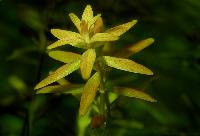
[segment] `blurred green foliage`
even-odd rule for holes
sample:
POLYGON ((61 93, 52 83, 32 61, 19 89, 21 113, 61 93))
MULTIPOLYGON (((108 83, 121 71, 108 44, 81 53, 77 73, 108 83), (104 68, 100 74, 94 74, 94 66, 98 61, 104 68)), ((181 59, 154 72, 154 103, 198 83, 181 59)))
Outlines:
MULTIPOLYGON (((131 57, 135 60, 147 66, 153 70, 155 74, 152 78, 135 74, 124 74, 125 72, 113 70, 109 78, 116 84, 132 87, 136 87, 144 89, 158 100, 158 103, 149 103, 134 99, 122 97, 116 100, 112 107, 112 120, 106 129, 104 134, 119 136, 146 135, 200 135, 200 78, 200 18, 199 14, 200 4, 200 0, 184 0, 180 1, 170 0, 161 1, 155 0, 95 0, 91 1, 71 0, 66 1, 64 0, 17 0, 13 1, 9 0, 1 0, 0 3, 0 91, 0 135, 5 136, 11 136, 31 135, 33 136, 46 135, 50 136, 61 135, 73 136, 78 134, 77 126, 78 100, 72 96, 68 95, 35 95, 33 88, 40 80, 48 75, 49 71, 57 68, 62 65, 48 57, 45 51, 46 46, 56 40, 50 35, 49 28, 59 28, 75 30, 67 14, 73 12, 80 16, 86 4, 91 4, 94 10, 102 13, 106 27, 114 26, 134 19, 139 19, 137 25, 122 37, 120 42, 115 43, 121 47, 128 45, 149 37, 154 37, 155 41, 154 45, 139 53, 131 57)), ((81 83, 80 76, 76 73, 68 77, 69 81, 81 83)), ((100 130, 88 130, 87 134, 94 135, 100 130)), ((70 47, 61 47, 65 49, 80 51, 70 47)))

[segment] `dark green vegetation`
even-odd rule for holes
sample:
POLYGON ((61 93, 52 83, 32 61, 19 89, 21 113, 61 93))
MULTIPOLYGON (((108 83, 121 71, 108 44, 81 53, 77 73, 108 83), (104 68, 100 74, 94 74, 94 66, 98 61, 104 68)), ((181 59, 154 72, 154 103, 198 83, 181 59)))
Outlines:
MULTIPOLYGON (((49 32, 50 28, 57 28, 74 30, 76 31, 68 16, 68 12, 73 12, 80 16, 86 4, 91 4, 94 10, 102 13, 104 19, 104 23, 107 28, 135 19, 139 22, 129 32, 122 36, 120 41, 116 43, 118 49, 131 43, 150 37, 155 38, 155 43, 141 52, 130 58, 149 67, 156 74, 152 77, 150 77, 114 70, 109 77, 115 84, 120 85, 144 89, 159 101, 156 103, 150 103, 132 98, 122 97, 116 101, 113 107, 112 123, 105 132, 111 135, 121 136, 144 135, 200 135, 200 98, 200 78, 200 19, 199 14, 200 4, 199 0, 184 0, 180 1, 170 0, 166 1, 130 0, 99 0, 88 2, 69 0, 46 1, 34 0, 14 1, 2 0, 0 3, 0 91, 0 135, 4 136, 13 135, 19 136, 24 135, 30 135, 34 136, 43 135, 53 136, 58 135, 63 135, 72 136, 77 135, 76 124, 76 120, 78 113, 79 102, 75 97, 68 95, 56 95, 50 94, 40 95, 36 95, 33 89, 36 84, 43 78, 47 76, 49 70, 55 70, 63 64, 48 57, 45 47, 56 40, 49 32)), ((81 77, 78 73, 74 73, 67 78, 69 81, 74 82, 82 83, 81 77)), ((64 46, 63 49, 79 52, 76 48, 64 46)), ((89 130, 89 134, 96 134, 99 130, 89 130)))

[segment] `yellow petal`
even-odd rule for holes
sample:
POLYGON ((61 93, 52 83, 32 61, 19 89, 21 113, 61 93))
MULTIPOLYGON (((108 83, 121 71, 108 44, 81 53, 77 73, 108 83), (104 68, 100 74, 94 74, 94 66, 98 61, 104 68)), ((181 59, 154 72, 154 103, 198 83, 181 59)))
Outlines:
POLYGON ((120 25, 109 29, 106 31, 104 32, 108 33, 118 36, 122 35, 123 34, 127 31, 134 25, 137 23, 137 20, 133 20, 133 21, 120 25))
POLYGON ((84 79, 88 79, 90 77, 93 67, 96 57, 96 53, 94 49, 88 49, 88 50, 84 52, 81 58, 80 68, 83 80, 84 79))
POLYGON ((114 92, 119 94, 122 95, 130 97, 133 97, 145 100, 151 102, 157 102, 157 100, 156 100, 146 93, 142 91, 136 89, 121 87, 115 87, 113 90, 114 92))
POLYGON ((71 52, 59 51, 50 51, 48 54, 50 57, 54 59, 62 62, 67 63, 74 61, 80 58, 82 56, 79 54, 71 52))
POLYGON ((106 64, 111 67, 122 70, 131 72, 136 73, 144 74, 149 75, 153 75, 153 72, 149 69, 144 66, 133 61, 132 60, 119 58, 107 56, 103 56, 103 58, 106 64))
POLYGON ((80 25, 81 21, 80 20, 74 13, 70 13, 69 16, 71 20, 74 24, 80 33, 80 25))
POLYGON ((118 53, 114 54, 113 55, 117 57, 127 58, 136 53, 139 52, 150 45, 154 42, 154 39, 153 38, 150 38, 143 40, 136 43, 126 48, 119 51, 118 53))
POLYGON ((75 32, 69 31, 58 29, 51 29, 51 33, 56 37, 59 39, 82 39, 81 35, 80 34, 75 32))
POLYGON ((76 61, 66 64, 59 68, 51 74, 46 78, 44 79, 39 83, 38 83, 34 89, 38 89, 48 85, 68 75, 79 68, 80 64, 80 60, 76 60, 76 61))
POLYGON ((112 34, 106 33, 97 33, 90 39, 90 43, 102 41, 115 41, 119 39, 119 37, 112 34))
POLYGON ((81 116, 85 115, 85 114, 88 110, 94 99, 96 95, 96 93, 100 83, 100 78, 99 73, 96 72, 87 82, 84 87, 83 90, 81 98, 79 112, 81 116))
POLYGON ((84 10, 84 11, 82 15, 82 20, 86 21, 88 24, 93 18, 93 11, 91 6, 89 5, 87 5, 84 10))
POLYGON ((83 85, 75 84, 74 85, 72 84, 70 85, 61 85, 47 86, 36 91, 38 92, 35 93, 39 94, 50 93, 57 93, 72 94, 74 95, 82 93, 83 87, 83 85))

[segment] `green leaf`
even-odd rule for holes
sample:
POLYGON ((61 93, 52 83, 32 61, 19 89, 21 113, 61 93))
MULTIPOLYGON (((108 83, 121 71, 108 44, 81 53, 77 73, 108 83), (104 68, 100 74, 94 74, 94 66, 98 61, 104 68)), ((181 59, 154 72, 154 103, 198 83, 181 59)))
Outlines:
POLYGON ((65 63, 69 63, 78 59, 80 59, 81 55, 76 53, 71 52, 59 51, 50 51, 48 54, 50 57, 54 59, 65 63))
POLYGON ((137 23, 137 20, 132 20, 132 21, 118 26, 111 28, 105 31, 107 33, 114 34, 112 35, 119 36, 123 34, 127 31, 134 25, 137 23))
POLYGON ((66 64, 59 68, 51 74, 46 78, 44 79, 39 83, 38 83, 34 89, 38 89, 48 85, 68 75, 79 68, 80 64, 80 60, 76 60, 76 61, 66 64))
POLYGON ((71 20, 74 24, 80 33, 81 28, 80 27, 80 25, 81 21, 80 20, 74 13, 70 13, 69 16, 71 20))
POLYGON ((97 33, 90 39, 90 43, 102 41, 115 41, 119 39, 119 37, 112 34, 106 33, 97 33))
POLYGON ((96 53, 94 49, 89 49, 83 53, 81 59, 80 68, 83 80, 84 79, 88 79, 90 77, 93 67, 96 57, 96 53))
POLYGON ((83 89, 83 85, 75 84, 68 84, 66 85, 61 85, 47 86, 36 91, 38 92, 35 93, 39 94, 50 93, 57 93, 72 94, 74 95, 81 94, 83 89))
POLYGON ((59 39, 67 39, 65 40, 70 39, 82 39, 82 36, 78 33, 70 31, 63 30, 59 29, 51 29, 51 33, 56 37, 59 39))
POLYGON ((154 42, 154 39, 153 38, 150 38, 143 40, 136 43, 126 48, 119 51, 118 53, 114 54, 113 55, 117 57, 127 58, 132 55, 139 52, 150 45, 154 42))
POLYGON ((140 64, 137 63, 133 61, 128 59, 124 59, 120 58, 107 56, 103 56, 104 61, 106 64, 107 65, 114 68, 130 72, 144 74, 149 75, 153 75, 153 72, 149 69, 140 64))
POLYGON ((113 93, 114 92, 121 95, 131 97, 133 97, 145 100, 151 102, 157 102, 157 100, 156 100, 149 95, 144 92, 140 91, 136 89, 121 87, 116 87, 113 89, 113 93))
POLYGON ((84 11, 82 15, 82 20, 86 21, 88 24, 93 18, 93 11, 91 6, 89 5, 87 5, 84 10, 84 11))
POLYGON ((93 101, 96 95, 96 93, 100 83, 100 77, 99 73, 96 72, 87 82, 84 87, 83 90, 81 98, 79 112, 81 116, 85 115, 93 101))

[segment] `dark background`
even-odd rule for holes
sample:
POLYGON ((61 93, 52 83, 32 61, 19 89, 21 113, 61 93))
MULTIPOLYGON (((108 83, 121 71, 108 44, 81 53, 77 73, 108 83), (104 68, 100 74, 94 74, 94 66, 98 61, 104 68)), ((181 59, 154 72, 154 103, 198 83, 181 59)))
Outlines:
MULTIPOLYGON (((108 129, 109 135, 122 136, 145 135, 176 135, 180 136, 193 135, 195 136, 200 135, 200 39, 200 0, 111 0, 94 0, 92 1, 72 0, 0 0, 0 135, 5 136, 17 136, 26 135, 41 136, 45 135, 52 136, 72 136, 77 135, 76 124, 76 118, 78 113, 79 101, 71 95, 36 95, 33 87, 43 78, 47 76, 49 70, 55 69, 63 64, 49 58, 46 53, 45 47, 57 39, 50 34, 50 28, 56 28, 72 30, 76 30, 69 18, 68 13, 73 12, 80 17, 86 5, 91 3, 95 14, 102 13, 103 20, 106 28, 127 22, 136 18, 138 22, 134 27, 121 37, 120 41, 116 42, 116 46, 120 47, 135 43, 136 41, 151 37, 155 38, 155 43, 141 52, 131 57, 134 60, 148 67, 156 74, 152 77, 135 74, 131 74, 126 72, 113 71, 109 78, 117 84, 130 87, 142 87, 159 101, 156 103, 150 103, 140 100, 122 97, 118 100, 113 111, 113 118, 114 122, 108 129)), ((82 82, 76 72, 67 78, 73 82, 82 82)), ((75 50, 71 47, 62 47, 65 49, 75 50)))

